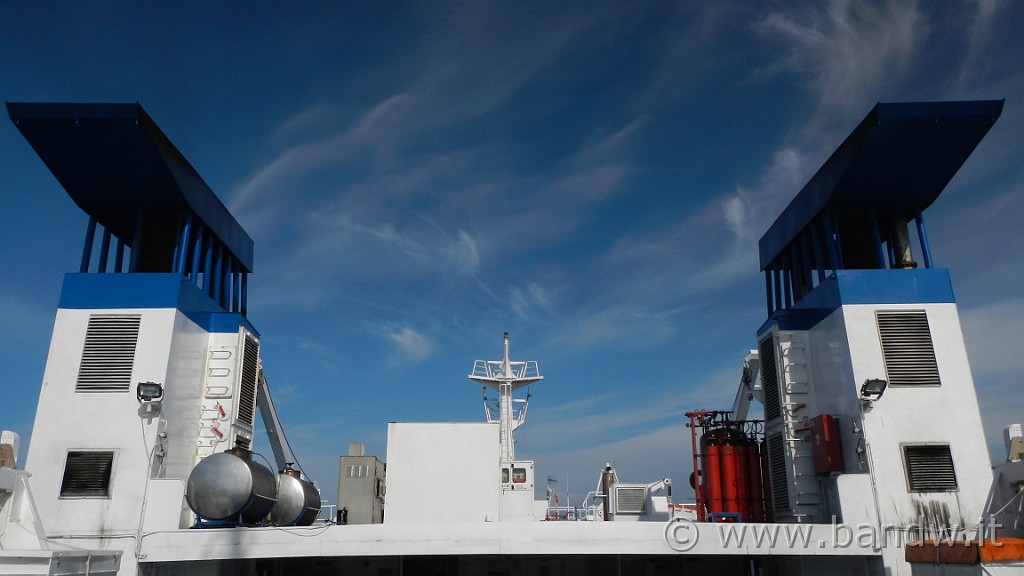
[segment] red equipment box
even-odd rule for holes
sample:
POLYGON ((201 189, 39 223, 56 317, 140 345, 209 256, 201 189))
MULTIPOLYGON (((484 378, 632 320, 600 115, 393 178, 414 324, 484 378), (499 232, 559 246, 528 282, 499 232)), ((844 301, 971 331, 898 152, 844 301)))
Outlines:
POLYGON ((834 472, 841 472, 843 468, 842 452, 839 433, 838 420, 830 414, 822 414, 810 419, 815 473, 822 474, 834 472))

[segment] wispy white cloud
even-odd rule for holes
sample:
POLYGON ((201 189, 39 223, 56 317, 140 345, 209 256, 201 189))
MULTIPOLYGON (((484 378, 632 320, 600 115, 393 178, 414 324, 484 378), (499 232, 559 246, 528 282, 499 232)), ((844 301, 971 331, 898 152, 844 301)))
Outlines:
POLYGON ((968 46, 965 54, 961 60, 962 64, 960 69, 959 80, 961 85, 967 85, 979 75, 977 74, 985 68, 978 66, 979 60, 986 49, 991 45, 990 41, 992 28, 996 23, 996 19, 999 12, 1010 3, 1003 0, 974 0, 968 3, 973 5, 975 13, 967 31, 968 37, 968 46))
POLYGON ((390 328, 383 334, 386 338, 396 349, 391 357, 392 363, 417 363, 429 358, 434 352, 434 343, 427 336, 409 326, 390 328))
POLYGON ((737 240, 748 246, 759 238, 775 218, 813 174, 820 151, 816 153, 804 152, 790 146, 784 146, 774 152, 771 161, 763 170, 757 181, 749 185, 737 185, 734 192, 725 195, 720 201, 728 226, 737 240))
MULTIPOLYGON (((670 228, 639 230, 621 237, 604 256, 601 290, 584 299, 579 309, 584 312, 559 331, 553 342, 573 342, 584 346, 630 339, 641 333, 657 339, 672 334, 679 324, 679 314, 692 309, 697 301, 749 280, 757 265, 756 253, 750 247, 831 151, 822 141, 834 147, 843 132, 874 102, 880 86, 906 66, 914 52, 920 30, 919 14, 912 5, 894 2, 876 6, 864 6, 837 0, 826 7, 769 13, 758 26, 764 34, 784 39, 787 57, 778 65, 774 73, 793 72, 810 75, 815 112, 814 118, 790 135, 753 183, 739 183, 670 228)), ((648 120, 644 116, 592 149, 601 151, 642 128, 648 120)), ((609 181, 605 174, 594 173, 595 181, 609 181)), ((603 167, 614 172, 614 164, 603 167)))
POLYGON ((634 147, 637 140, 643 137, 642 131, 653 119, 647 115, 641 115, 634 118, 625 125, 609 134, 602 130, 597 135, 596 140, 584 143, 571 160, 576 167, 590 167, 611 164, 615 165, 632 156, 634 147))
POLYGON ((892 0, 878 3, 857 2, 852 0, 832 0, 822 4, 790 6, 788 11, 772 11, 758 25, 765 34, 774 35, 784 39, 788 53, 777 65, 779 69, 806 74, 818 100, 814 117, 811 123, 813 133, 827 128, 830 134, 837 129, 843 129, 851 115, 862 114, 864 109, 876 100, 886 84, 897 78, 910 62, 921 36, 928 33, 927 23, 915 3, 892 0))
POLYGON ((549 310, 551 306, 551 297, 549 291, 536 282, 532 281, 526 281, 525 285, 521 287, 517 285, 512 286, 509 290, 508 300, 510 305, 516 314, 527 320, 534 319, 536 310, 545 312, 549 310))
MULTIPOLYGON (((282 195, 294 192, 296 187, 305 184, 305 179, 310 173, 328 166, 343 164, 353 155, 374 150, 387 145, 386 134, 389 130, 388 119, 402 103, 404 96, 400 94, 391 96, 373 106, 352 126, 338 133, 322 138, 298 144, 285 149, 266 165, 259 167, 232 192, 229 206, 238 219, 246 224, 251 233, 258 234, 264 219, 274 213, 272 207, 281 205, 274 201, 282 195)), ((285 122, 278 130, 287 129, 295 123, 293 119, 285 122)), ((317 115, 326 114, 318 108, 311 113, 317 115)), ((307 112, 298 114, 303 116, 311 112, 307 112)))
POLYGON ((299 137, 311 129, 317 130, 322 129, 323 125, 334 118, 335 112, 329 104, 320 103, 299 111, 279 124, 274 132, 274 136, 278 139, 283 139, 299 137))

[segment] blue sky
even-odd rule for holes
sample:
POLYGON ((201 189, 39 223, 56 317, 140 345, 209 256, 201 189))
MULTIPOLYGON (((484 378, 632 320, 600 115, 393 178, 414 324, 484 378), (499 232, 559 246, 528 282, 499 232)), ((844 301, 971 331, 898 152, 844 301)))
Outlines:
MULTIPOLYGON (((465 379, 475 359, 499 359, 504 331, 511 332, 513 358, 539 361, 545 380, 534 387, 528 422, 518 433, 518 456, 536 459, 539 479, 555 475, 577 495, 593 488, 604 462, 614 462, 625 481, 652 481, 670 475, 682 489, 691 468, 685 410, 729 408, 744 356, 765 316, 756 244, 770 222, 877 101, 1006 98, 1003 116, 926 216, 935 264, 951 270, 992 455, 1002 450, 1002 425, 1023 420, 1024 246, 1019 232, 1024 216, 1024 42, 1024 4, 1017 2, 832 2, 597 3, 573 2, 249 4, 8 2, 0 28, 0 96, 9 101, 139 101, 236 216, 255 241, 255 273, 250 282, 250 319, 261 333, 264 364, 284 425, 303 465, 329 495, 336 492, 337 458, 355 440, 383 459, 388 421, 478 421, 483 417, 479 387, 465 379)), ((0 233, 4 279, 0 287, 0 425, 28 439, 63 273, 77 269, 86 221, 9 121, 0 123, 0 233)))

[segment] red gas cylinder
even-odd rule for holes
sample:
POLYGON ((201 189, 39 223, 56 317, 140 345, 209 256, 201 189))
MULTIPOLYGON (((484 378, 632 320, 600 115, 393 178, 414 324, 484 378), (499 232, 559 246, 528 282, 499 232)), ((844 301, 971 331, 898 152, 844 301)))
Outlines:
POLYGON ((739 446, 730 443, 722 446, 721 453, 723 488, 723 496, 725 512, 732 513, 742 513, 742 507, 741 502, 745 493, 743 485, 742 473, 746 461, 742 461, 739 451, 739 446))
POLYGON ((750 442, 742 432, 734 428, 723 427, 710 430, 701 438, 703 477, 702 487, 706 499, 705 503, 708 514, 725 513, 738 514, 742 517, 749 515, 749 495, 747 475, 747 451, 744 446, 750 442))
POLYGON ((762 485, 761 464, 761 460, 758 443, 751 440, 747 445, 746 463, 747 473, 747 483, 749 498, 749 519, 746 521, 761 522, 765 521, 764 510, 764 490, 762 485))
POLYGON ((707 443, 703 451, 703 486, 707 509, 709 513, 724 512, 720 452, 720 445, 707 443))

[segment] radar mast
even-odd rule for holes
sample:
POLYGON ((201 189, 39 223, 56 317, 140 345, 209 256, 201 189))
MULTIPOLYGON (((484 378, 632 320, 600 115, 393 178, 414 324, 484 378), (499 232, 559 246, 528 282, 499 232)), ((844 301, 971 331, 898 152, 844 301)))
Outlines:
POLYGON ((485 416, 489 423, 498 422, 500 426, 500 462, 510 462, 515 459, 513 432, 525 422, 529 397, 516 399, 513 394, 518 390, 542 379, 537 361, 511 361, 509 355, 509 333, 504 332, 504 356, 502 360, 475 360, 472 372, 467 378, 484 385, 483 399, 485 416), (496 399, 487 397, 487 387, 497 391, 498 395, 496 399))

